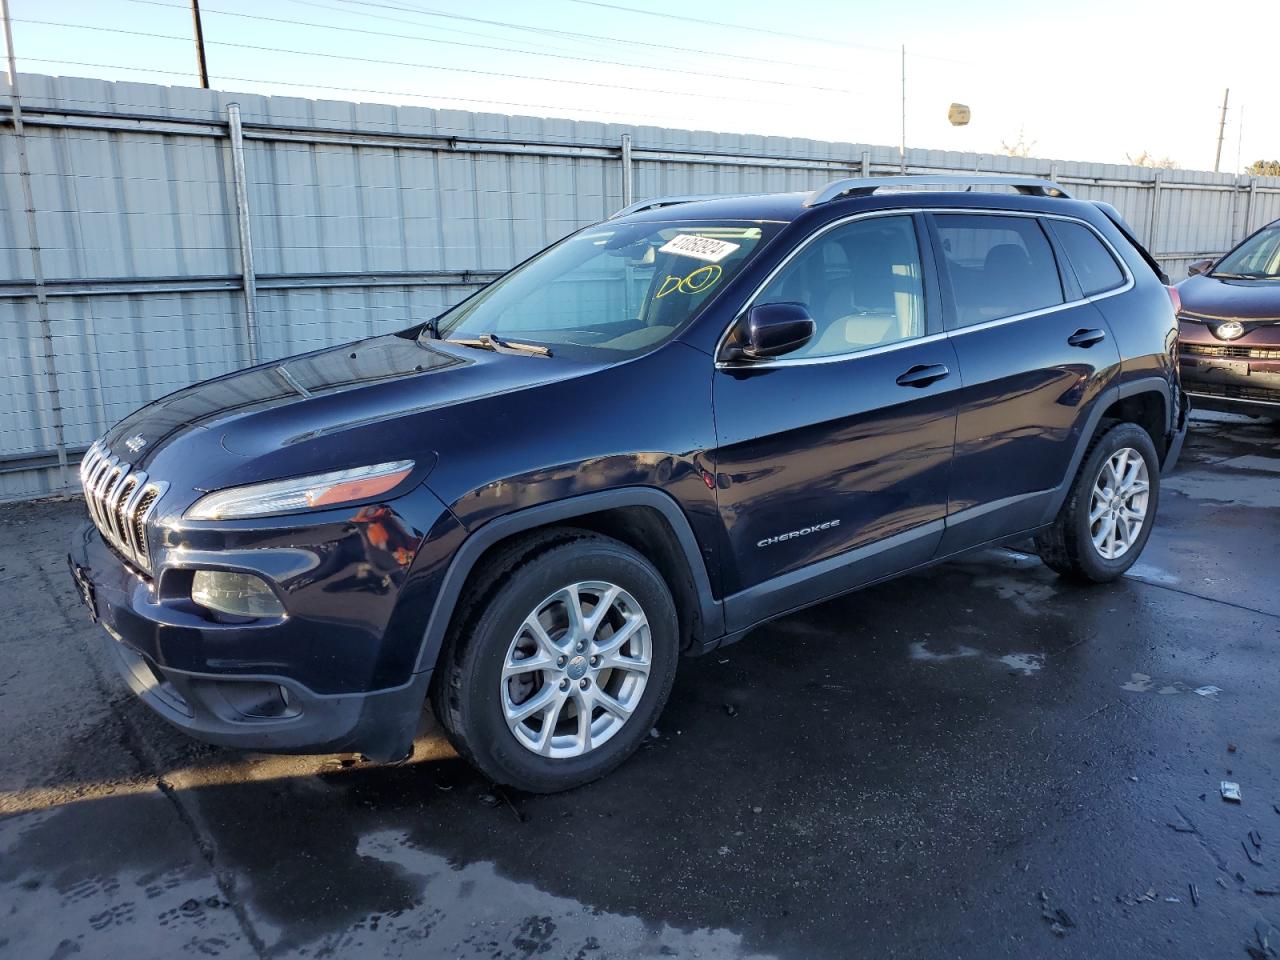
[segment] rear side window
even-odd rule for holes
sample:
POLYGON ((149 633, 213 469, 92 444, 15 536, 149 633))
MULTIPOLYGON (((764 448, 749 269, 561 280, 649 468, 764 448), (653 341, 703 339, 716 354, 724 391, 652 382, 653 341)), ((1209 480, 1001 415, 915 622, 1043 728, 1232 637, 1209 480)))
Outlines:
POLYGON ((1112 255, 1093 231, 1081 224, 1060 220, 1048 221, 1063 249, 1085 296, 1090 296, 1110 290, 1122 285, 1125 279, 1124 274, 1112 255))
POLYGON ((1062 285, 1051 246, 1036 218, 989 215, 936 214, 934 219, 949 277, 958 325, 962 327, 1054 306, 1064 302, 1062 285))

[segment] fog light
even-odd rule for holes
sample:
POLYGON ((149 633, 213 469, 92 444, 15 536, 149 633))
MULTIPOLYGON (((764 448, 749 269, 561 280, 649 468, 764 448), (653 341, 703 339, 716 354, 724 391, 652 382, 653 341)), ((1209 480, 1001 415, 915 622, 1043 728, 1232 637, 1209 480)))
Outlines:
POLYGON ((192 583, 191 598, 195 603, 212 610, 240 617, 269 617, 283 615, 284 611, 276 596, 263 580, 253 575, 220 571, 200 570, 195 573, 192 583))

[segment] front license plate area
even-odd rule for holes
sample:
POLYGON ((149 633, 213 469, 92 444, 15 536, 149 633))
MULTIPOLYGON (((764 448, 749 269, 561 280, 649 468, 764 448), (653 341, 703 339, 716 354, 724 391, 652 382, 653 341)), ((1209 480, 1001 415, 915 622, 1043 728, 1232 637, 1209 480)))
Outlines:
POLYGON ((89 616, 92 622, 97 623, 99 618, 96 607, 96 598, 93 585, 83 570, 75 564, 69 556, 68 563, 72 577, 77 587, 78 592, 88 611, 89 616))
POLYGON ((1250 375, 1250 366, 1248 361, 1231 359, 1215 359, 1211 360, 1202 360, 1200 365, 1202 370, 1209 373, 1217 373, 1235 377, 1246 377, 1250 375))

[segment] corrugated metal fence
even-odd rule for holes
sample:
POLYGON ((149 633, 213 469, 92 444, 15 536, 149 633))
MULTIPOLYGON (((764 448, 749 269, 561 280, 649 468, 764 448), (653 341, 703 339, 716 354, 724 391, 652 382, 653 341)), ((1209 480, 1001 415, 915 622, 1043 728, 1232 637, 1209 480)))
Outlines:
MULTIPOLYGON (((23 74, 18 81, 29 177, 24 179, 9 90, 0 106, 0 411, 0 500, 56 493, 84 449, 111 424, 151 398, 239 366, 395 329, 435 314, 524 257, 576 228, 603 218, 631 199, 655 195, 803 190, 840 176, 898 172, 900 158, 892 147, 275 97, 23 74), (244 171, 238 191, 237 155, 244 171)), ((1115 204, 1174 276, 1184 275, 1188 260, 1224 251, 1252 229, 1280 216, 1280 180, 911 149, 907 171, 1015 172, 1054 176, 1080 196, 1115 204)))

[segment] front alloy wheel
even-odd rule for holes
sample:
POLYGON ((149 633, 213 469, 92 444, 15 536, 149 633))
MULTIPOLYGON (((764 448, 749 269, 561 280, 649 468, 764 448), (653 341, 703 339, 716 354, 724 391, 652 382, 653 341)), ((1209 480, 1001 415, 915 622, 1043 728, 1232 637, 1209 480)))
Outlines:
POLYGON ((509 646, 501 677, 501 695, 506 724, 519 743, 537 755, 555 758, 579 757, 609 741, 630 719, 642 697, 647 684, 651 660, 650 624, 638 602, 622 587, 602 580, 574 583, 555 591, 527 615, 509 646))
POLYGON ((653 727, 672 687, 680 648, 679 621, 670 588, 654 564, 633 547, 600 534, 571 528, 556 528, 527 535, 495 549, 472 578, 433 677, 432 700, 437 715, 458 752, 494 781, 534 792, 552 792, 582 785, 608 773, 638 748, 653 727))

